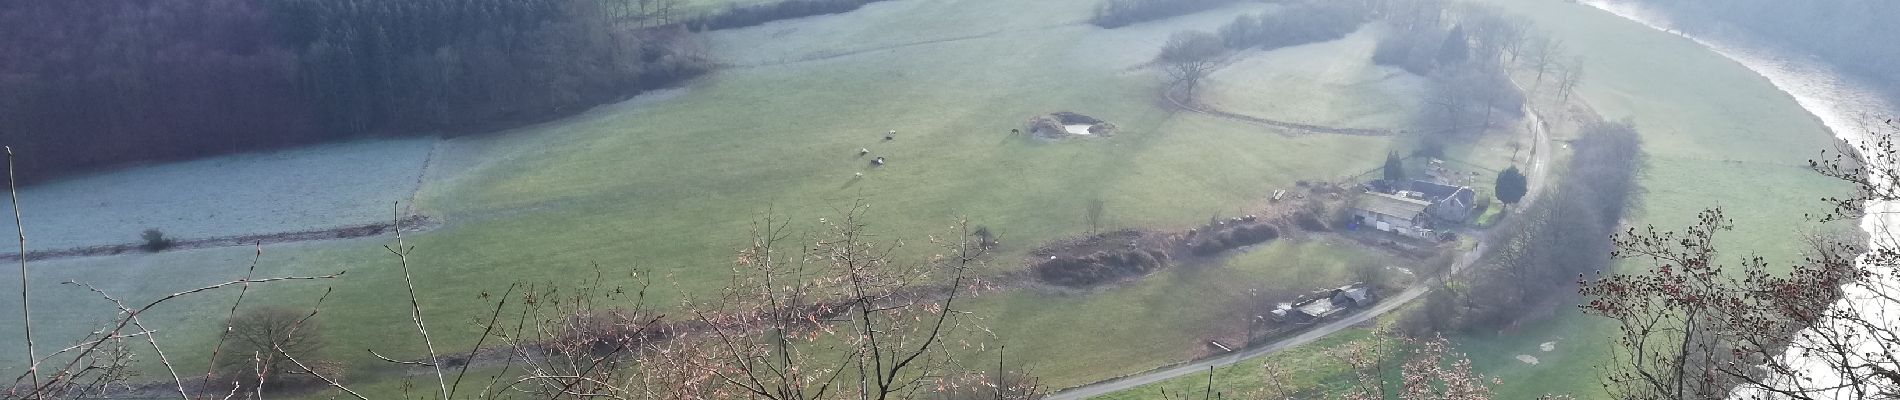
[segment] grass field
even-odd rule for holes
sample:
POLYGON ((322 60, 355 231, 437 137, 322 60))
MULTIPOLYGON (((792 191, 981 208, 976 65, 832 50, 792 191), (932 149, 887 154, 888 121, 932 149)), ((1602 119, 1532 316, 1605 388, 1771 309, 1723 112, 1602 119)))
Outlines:
MULTIPOLYGON (((177 239, 191 239, 318 229, 390 221, 392 202, 410 200, 435 139, 405 139, 401 140, 370 140, 313 146, 281 152, 241 154, 74 177, 24 188, 19 192, 31 250, 52 250, 86 246, 137 242, 143 229, 159 229, 177 239)), ((0 205, 9 214, 12 205, 0 205)))
MULTIPOLYGON (((419 296, 440 348, 465 349, 478 331, 467 324, 488 306, 477 297, 515 282, 575 283, 601 269, 643 268, 664 277, 655 302, 668 305, 691 293, 709 293, 724 283, 732 255, 753 219, 769 209, 808 229, 858 198, 869 202, 872 230, 909 243, 907 256, 926 252, 925 235, 944 232, 959 216, 990 227, 1004 240, 1000 260, 1014 260, 1043 242, 1086 233, 1085 204, 1101 200, 1112 227, 1185 228, 1214 215, 1230 215, 1299 179, 1332 179, 1376 166, 1391 144, 1384 138, 1279 135, 1251 125, 1197 115, 1174 115, 1157 104, 1158 77, 1140 65, 1177 29, 1214 29, 1236 14, 1266 9, 1253 3, 1110 31, 1083 24, 1095 1, 902 0, 877 3, 851 13, 780 22, 711 34, 712 54, 733 66, 692 84, 534 127, 444 141, 423 181, 419 208, 445 225, 410 237, 419 296), (1047 142, 1007 135, 1034 115, 1066 109, 1106 119, 1122 128, 1114 137, 1047 142), (862 147, 890 164, 874 169, 855 154, 862 147), (882 142, 882 132, 899 130, 896 141, 882 142)), ((1362 254, 1322 241, 1270 245, 1220 267, 1183 268, 1079 297, 1015 291, 972 301, 1014 353, 1045 361, 1034 368, 1051 384, 1076 384, 1188 358, 1206 335, 1230 334, 1223 307, 1245 288, 1297 279, 1326 282, 1362 254), (1083 335, 1110 330, 1138 335, 1083 335)), ((328 288, 335 289, 323 306, 329 358, 365 365, 365 347, 401 358, 423 354, 398 299, 405 289, 384 237, 266 247, 258 276, 350 272, 339 280, 255 286, 245 302, 309 305, 328 288)), ((43 343, 67 343, 110 314, 108 304, 58 282, 70 279, 98 282, 125 299, 151 299, 180 289, 237 278, 249 264, 250 248, 222 248, 34 263, 35 332, 43 343)), ((161 337, 184 371, 203 370, 202 355, 235 292, 222 292, 159 309, 147 321, 163 321, 161 337)), ((1296 79, 1265 79, 1253 84, 1263 100, 1311 90, 1296 79)), ((1323 122, 1366 119, 1366 110, 1315 108, 1309 116, 1323 122)), ((0 345, 0 373, 16 372, 23 349, 0 345)), ((1357 85, 1342 77, 1331 90, 1401 91, 1380 81, 1357 85)), ((0 337, 19 338, 17 316, 0 316, 0 337)), ((417 173, 382 164, 341 165, 374 173, 417 173)), ((1006 261, 989 267, 992 273, 1023 267, 1006 261)), ((372 215, 388 212, 379 200, 361 212, 372 215)), ((1238 69, 1272 75, 1272 64, 1238 69)), ((1265 104, 1239 92, 1223 98, 1265 104)), ((176 187, 207 192, 209 187, 187 182, 176 187)), ((0 309, 16 309, 18 300, 7 298, 0 309)))
POLYGON ((1129 374, 1206 355, 1209 339, 1231 344, 1245 341, 1250 290, 1258 290, 1260 301, 1283 300, 1315 288, 1338 286, 1352 281, 1350 267, 1361 264, 1405 266, 1405 261, 1365 250, 1354 242, 1324 237, 1277 241, 1212 265, 1179 266, 1136 282, 1079 295, 1048 294, 1029 291, 1008 292, 976 299, 968 307, 984 317, 984 324, 996 332, 1013 360, 1021 360, 1051 388, 1062 388, 1129 374))
MULTIPOLYGON (((1578 93, 1608 119, 1633 121, 1643 134, 1648 159, 1640 181, 1644 190, 1633 210, 1631 224, 1654 224, 1664 229, 1678 229, 1693 221, 1695 214, 1706 207, 1723 206, 1738 228, 1724 236, 1722 245, 1736 258, 1754 254, 1787 262, 1798 251, 1797 234, 1818 227, 1801 216, 1819 211, 1818 197, 1843 193, 1845 188, 1805 170, 1805 161, 1822 149, 1832 149, 1828 132, 1790 98, 1747 69, 1682 38, 1658 32, 1584 6, 1552 0, 1488 0, 1511 11, 1531 17, 1541 29, 1565 41, 1573 53, 1584 57, 1587 73, 1578 93)), ((1483 373, 1503 380, 1497 398, 1532 398, 1545 393, 1569 393, 1585 399, 1602 397, 1594 366, 1606 362, 1609 325, 1565 307, 1526 324, 1519 330, 1454 338, 1483 373), (1537 358, 1535 365, 1517 359, 1520 354, 1537 358), (1549 352, 1541 348, 1545 342, 1555 342, 1549 352)), ((1218 370, 1217 384, 1238 389, 1258 387, 1258 361, 1218 370)), ((1262 359, 1287 364, 1326 366, 1308 361, 1307 349, 1262 359)), ((1199 386, 1205 377, 1196 375, 1164 383, 1172 392, 1199 386)), ((1159 388, 1151 386, 1131 391, 1130 398, 1153 398, 1159 388)), ((1575 121, 1553 120, 1559 140, 1575 121)), ((1299 382, 1322 386, 1338 382, 1300 378, 1299 382)), ((1315 374, 1337 376, 1342 365, 1315 374)))
MULTIPOLYGON (((1648 160, 1640 183, 1645 191, 1631 216, 1633 224, 1653 224, 1671 230, 1687 226, 1704 207, 1722 206, 1734 220, 1737 230, 1725 234, 1722 244, 1734 259, 1753 254, 1784 262, 1791 260, 1798 249, 1797 234, 1816 227, 1801 216, 1821 211, 1819 197, 1844 193, 1845 187, 1806 171, 1805 162, 1823 149, 1832 149, 1830 134, 1790 98, 1749 70, 1680 37, 1659 32, 1582 5, 1552 0, 1487 0, 1510 11, 1529 16, 1546 32, 1565 41, 1572 53, 1584 57, 1587 74, 1577 92, 1608 119, 1633 121, 1642 133, 1648 160)), ((1601 391, 1591 366, 1602 362, 1608 333, 1601 322, 1568 309, 1554 311, 1552 318, 1525 323, 1525 330, 1461 339, 1481 369, 1505 380, 1500 398, 1529 398, 1541 393, 1571 393, 1583 398, 1599 398, 1601 391), (1558 354, 1541 355, 1535 346, 1559 336, 1558 354), (1516 354, 1536 354, 1541 363, 1531 366, 1513 359, 1516 354)))
MULTIPOLYGON (((809 227, 857 198, 870 202, 873 231, 910 242, 908 256, 926 252, 925 238, 964 216, 1001 234, 1004 260, 1014 260, 1041 243, 1086 232, 1085 204, 1102 200, 1111 227, 1183 228, 1238 210, 1299 179, 1326 179, 1375 167, 1394 144, 1383 138, 1278 135, 1255 126, 1201 115, 1172 114, 1158 106, 1156 73, 1140 66, 1177 29, 1213 29, 1239 13, 1271 9, 1253 3, 1111 31, 1082 24, 1095 1, 896 0, 849 12, 711 34, 712 54, 733 66, 699 82, 538 126, 442 142, 420 187, 420 208, 445 226, 411 237, 420 299, 442 348, 465 349, 476 332, 467 323, 487 306, 477 296, 519 281, 575 284, 596 267, 650 269, 672 282, 655 293, 662 304, 719 287, 750 220, 769 209, 809 227), (1123 129, 1113 137, 1042 143, 1006 135, 1030 117, 1053 111, 1075 111, 1112 121, 1123 129), (875 170, 855 155, 860 147, 891 160, 875 170), (894 142, 879 141, 892 128, 901 132, 894 142)), ((1629 118, 1644 132, 1649 160, 1635 222, 1677 227, 1718 201, 1739 223, 1726 242, 1771 257, 1786 257, 1813 199, 1840 188, 1802 170, 1806 156, 1830 143, 1818 124, 1759 77, 1688 42, 1580 6, 1552 0, 1489 0, 1531 17, 1589 61, 1581 95, 1611 119, 1629 118)), ((1231 310, 1248 289, 1340 281, 1343 267, 1378 258, 1326 240, 1285 240, 1214 265, 1178 267, 1139 281, 1070 296, 1021 290, 977 297, 969 305, 1049 386, 1069 386, 1191 358, 1207 338, 1236 335, 1231 310)), ((415 180, 429 145, 395 142, 335 145, 367 147, 344 158, 302 158, 214 167, 232 176, 198 174, 215 164, 173 164, 57 183, 22 193, 34 245, 131 240, 147 222, 182 236, 343 220, 379 220, 415 180)), ((1357 127, 1393 127, 1407 115, 1416 78, 1365 65, 1365 31, 1344 40, 1252 54, 1217 75, 1210 101, 1263 116, 1357 127)), ((366 347, 404 358, 423 353, 395 299, 404 289, 384 237, 281 245, 265 249, 258 276, 349 272, 343 279, 255 287, 247 303, 306 305, 334 287, 324 306, 329 357, 364 365, 366 347)), ((242 276, 253 253, 245 247, 36 262, 33 266, 35 330, 42 343, 65 344, 111 316, 109 304, 60 281, 86 280, 127 299, 144 299, 242 276)), ((1502 399, 1566 391, 1588 397, 1597 387, 1589 367, 1601 354, 1602 327, 1565 309, 1530 329, 1459 340, 1482 368, 1506 380, 1502 399), (1537 366, 1516 361, 1517 354, 1535 354, 1537 366), (1535 347, 1561 336, 1552 353, 1535 347)), ((202 355, 235 291, 175 302, 148 315, 183 371, 203 370, 202 355)), ((1348 336, 1267 359, 1324 368, 1317 351, 1348 336)), ((18 373, 24 349, 12 342, 0 347, 0 373, 18 373)), ((0 337, 19 338, 17 314, 0 315, 0 337)), ((1502 159, 1495 147, 1465 155, 1486 165, 1502 159)), ((0 295, 0 309, 18 309, 17 299, 0 295)), ((991 273, 1022 267, 1004 261, 989 267, 991 273)), ((1221 373, 1251 375, 1245 366, 1221 373)))
POLYGON ((1368 128, 1402 130, 1409 128, 1425 103, 1427 80, 1398 68, 1371 64, 1371 55, 1378 38, 1384 34, 1385 24, 1374 23, 1339 40, 1289 47, 1266 52, 1243 52, 1236 61, 1213 74, 1200 100, 1226 111, 1285 121, 1348 128, 1368 128))
MULTIPOLYGON (((1351 384, 1351 377, 1348 373, 1350 366, 1332 352, 1350 344, 1373 340, 1390 340, 1375 337, 1369 327, 1342 331, 1309 344, 1271 355, 1245 361, 1215 370, 1212 385, 1219 398, 1251 398, 1269 383, 1263 366, 1271 363, 1279 368, 1278 384, 1309 396, 1304 398, 1323 398, 1310 395, 1351 384)), ((1180 398, 1184 392, 1191 398, 1205 393, 1209 376, 1203 372, 1097 398, 1110 400, 1133 399, 1161 399, 1164 390, 1172 398, 1180 398)))

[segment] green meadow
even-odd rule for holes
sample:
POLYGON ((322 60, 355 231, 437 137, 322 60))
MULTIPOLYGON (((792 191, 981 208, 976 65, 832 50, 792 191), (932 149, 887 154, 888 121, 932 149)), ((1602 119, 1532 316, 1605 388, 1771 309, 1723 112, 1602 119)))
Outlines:
MULTIPOLYGON (((1171 33, 1188 29, 1213 30, 1241 13, 1274 12, 1276 5, 1249 3, 1106 31, 1085 23, 1094 1, 899 0, 874 3, 856 11, 710 33, 704 39, 723 69, 696 81, 535 126, 435 141, 426 153, 418 145, 374 153, 409 161, 340 165, 321 185, 405 200, 439 225, 404 235, 420 301, 439 348, 457 352, 471 347, 492 298, 513 283, 577 285, 601 272, 609 286, 636 284, 626 270, 655 277, 649 303, 665 307, 719 290, 753 222, 769 213, 808 233, 856 202, 867 204, 866 221, 880 240, 905 243, 898 256, 920 260, 938 250, 929 243, 964 219, 998 233, 1002 246, 980 274, 1007 274, 1025 269, 1028 252, 1048 242, 1089 234, 1088 204, 1101 203, 1104 229, 1185 229, 1215 216, 1235 216, 1300 180, 1338 180, 1379 166, 1387 152, 1410 147, 1391 138, 1302 134, 1163 107, 1160 73, 1146 64, 1171 33), (1010 134, 1034 116, 1057 111, 1077 111, 1118 125, 1112 136, 1045 140, 1010 134), (418 188, 397 184, 419 176, 413 157, 426 157, 418 188)), ((1690 42, 1575 4, 1553 0, 1484 0, 1526 16, 1585 60, 1587 73, 1577 95, 1608 119, 1630 119, 1645 136, 1644 191, 1629 223, 1679 228, 1705 207, 1724 206, 1738 225, 1723 244, 1774 259, 1790 259, 1818 198, 1844 189, 1804 170, 1806 160, 1832 144, 1826 131, 1786 96, 1744 68, 1690 42)), ((1354 265, 1407 263, 1342 239, 1314 236, 1281 239, 1220 260, 1180 265, 1140 279, 1090 290, 1018 289, 983 293, 964 304, 1016 359, 1054 388, 1075 386, 1206 355, 1206 340, 1239 338, 1251 291, 1282 292, 1345 283, 1354 265)), ((111 304, 68 281, 88 282, 134 303, 246 276, 256 255, 255 277, 344 273, 339 278, 254 285, 244 294, 247 305, 321 306, 326 357, 352 366, 351 379, 380 394, 401 390, 365 349, 400 358, 421 358, 426 350, 411 328, 401 272, 384 236, 275 245, 214 248, 32 262, 33 332, 43 348, 65 346, 114 316, 111 304)), ((1378 23, 1340 40, 1241 54, 1212 77, 1204 101, 1225 111, 1285 121, 1358 128, 1403 129, 1423 106, 1424 78, 1368 62, 1378 23)), ((1454 338, 1484 372, 1505 380, 1500 398, 1527 398, 1550 391, 1591 398, 1607 332, 1600 322, 1562 308, 1520 330, 1454 338)), ((199 372, 237 290, 219 290, 166 303, 144 317, 183 374, 199 372)), ((1372 337, 1355 329, 1315 344, 1219 370, 1217 381, 1233 394, 1258 388, 1260 363, 1291 365, 1296 386, 1321 388, 1342 383, 1341 367, 1324 349, 1372 337)), ((216 207, 260 216, 301 198, 227 196, 217 204, 126 196, 109 204, 131 210, 171 207, 216 207)), ((1495 170, 1521 159, 1510 139, 1457 144, 1448 158, 1495 170)), ((103 204, 28 204, 27 214, 80 215, 103 204)), ((0 373, 20 373, 25 349, 13 342, 0 347, 0 373)), ((203 193, 252 193, 241 184, 212 181, 180 183, 203 193)), ((17 313, 0 314, 0 337, 21 337, 17 313)), ((29 220, 57 231, 84 231, 84 224, 29 220)), ((358 219, 387 209, 331 211, 358 219)), ((19 309, 18 298, 0 296, 0 309, 19 309)), ((1116 397, 1153 397, 1152 386, 1116 397)), ((144 376, 156 379, 163 369, 147 361, 144 376)), ((1576 121, 1555 121, 1559 140, 1576 121)), ((337 196, 303 196, 335 207, 337 196)), ((1161 384, 1188 388, 1198 376, 1161 384)), ((15 292, 19 283, 5 279, 0 291, 15 292)), ((260 171, 294 166, 252 163, 260 171)))
MULTIPOLYGON (((1296 181, 1337 179, 1376 167, 1394 145, 1388 138, 1300 135, 1198 114, 1174 113, 1159 102, 1160 74, 1144 65, 1171 33, 1184 29, 1213 30, 1239 13, 1271 11, 1271 5, 1251 3, 1107 31, 1084 23, 1095 1, 900 0, 876 3, 850 13, 779 22, 707 35, 710 53, 727 67, 683 87, 655 92, 549 123, 496 133, 441 139, 424 170, 414 206, 441 225, 405 235, 419 299, 439 349, 466 350, 480 331, 474 324, 493 304, 481 298, 517 282, 576 285, 602 271, 609 285, 632 285, 625 271, 638 270, 657 281, 648 301, 666 306, 720 289, 752 222, 770 212, 804 233, 858 201, 868 204, 867 222, 880 239, 905 243, 899 255, 918 260, 936 250, 928 241, 964 219, 1000 234, 1003 246, 982 274, 1022 270, 1027 252, 1047 242, 1087 234, 1086 205, 1102 202, 1105 228, 1181 229, 1241 212, 1296 181), (1009 134, 1035 115, 1070 110, 1106 120, 1120 127, 1112 136, 1048 141, 1009 134), (867 158, 882 156, 889 163, 873 168, 867 158)), ((1348 265, 1397 262, 1323 237, 1277 241, 1224 261, 1177 267, 1144 279, 1078 294, 1033 289, 988 293, 967 305, 1050 386, 1073 386, 1198 356, 1207 338, 1237 336, 1236 309, 1249 289, 1344 284, 1348 265)), ((321 305, 326 357, 352 365, 352 378, 376 389, 398 387, 375 376, 384 369, 364 349, 400 358, 423 357, 423 342, 411 330, 401 273, 386 236, 264 246, 255 276, 346 274, 334 279, 253 285, 245 295, 245 304, 321 305)), ((1217 94, 1224 107, 1258 116, 1325 123, 1384 125, 1409 118, 1413 106, 1388 98, 1415 90, 1414 80, 1365 61, 1368 41, 1363 33, 1345 40, 1292 48, 1302 64, 1242 61, 1218 78, 1247 88, 1217 94), (1316 90, 1389 102, 1390 108, 1308 103, 1316 90), (1333 73, 1317 88, 1307 76, 1333 73)), ((121 298, 137 301, 244 276, 252 262, 252 248, 232 247, 33 262, 31 269, 34 335, 42 343, 70 343, 113 316, 111 304, 63 281, 91 282, 121 298)), ((199 371, 237 290, 220 290, 162 305, 144 317, 183 374, 199 371)), ((25 349, 0 345, 0 373, 18 373, 25 349)), ((0 337, 21 337, 17 315, 0 316, 0 337)), ((1278 59, 1277 51, 1244 53, 1243 60, 1278 59)), ((416 170, 355 172, 366 178, 416 170)), ((156 379, 163 369, 146 362, 146 377, 156 379)), ((6 298, 0 309, 18 309, 18 299, 6 298)), ((244 191, 208 184, 199 191, 244 191)))

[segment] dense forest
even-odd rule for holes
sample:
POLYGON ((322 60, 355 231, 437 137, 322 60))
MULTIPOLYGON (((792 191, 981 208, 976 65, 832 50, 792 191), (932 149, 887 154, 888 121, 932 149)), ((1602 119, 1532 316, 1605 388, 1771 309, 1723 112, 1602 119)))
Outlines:
POLYGON ((133 162, 175 159, 379 134, 476 131, 552 118, 695 76, 711 68, 688 31, 678 24, 629 23, 592 0, 105 0, 96 1, 22 0, 0 3, 0 140, 17 150, 22 175, 36 178, 133 162))
POLYGON ((1900 2, 1881 0, 1790 1, 1782 0, 1643 0, 1668 10, 1679 27, 1693 33, 1730 33, 1738 31, 1780 47, 1817 56, 1847 72, 1872 80, 1891 96, 1900 98, 1900 46, 1891 45, 1888 40, 1900 34, 1900 2))

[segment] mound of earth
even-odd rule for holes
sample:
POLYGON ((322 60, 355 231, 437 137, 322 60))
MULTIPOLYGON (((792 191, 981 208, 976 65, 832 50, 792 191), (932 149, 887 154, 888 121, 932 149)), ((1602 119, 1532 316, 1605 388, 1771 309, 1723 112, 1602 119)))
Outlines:
POLYGON ((1062 111, 1039 116, 1028 121, 1028 132, 1037 137, 1052 139, 1058 139, 1079 136, 1110 136, 1115 130, 1115 125, 1099 119, 1085 115, 1072 112, 1062 111))
POLYGON ((1165 235, 1158 235, 1136 230, 1123 230, 1055 243, 1032 252, 1035 261, 1031 268, 1039 280, 1055 285, 1077 287, 1094 285, 1132 276, 1142 275, 1160 268, 1168 258, 1167 248, 1172 241, 1165 235))
POLYGON ((1033 264, 1031 268, 1037 279, 1048 284, 1071 287, 1087 287, 1147 274, 1165 266, 1173 254, 1187 254, 1193 257, 1213 257, 1227 251, 1273 240, 1280 236, 1280 229, 1265 220, 1251 216, 1217 220, 1205 226, 1180 233, 1161 233, 1132 230, 1117 231, 1056 243, 1032 252, 1033 264))
POLYGON ((1279 237, 1279 231, 1269 224, 1261 223, 1251 217, 1219 221, 1201 229, 1189 231, 1188 246, 1196 256, 1211 256, 1229 250, 1265 242, 1279 237))

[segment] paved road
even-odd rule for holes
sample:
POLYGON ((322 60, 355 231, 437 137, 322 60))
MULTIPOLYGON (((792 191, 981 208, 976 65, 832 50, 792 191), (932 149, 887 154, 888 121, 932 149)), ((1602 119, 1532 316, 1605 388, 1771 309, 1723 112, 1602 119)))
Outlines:
MULTIPOLYGON (((1210 367, 1224 366, 1306 344, 1385 314, 1421 297, 1439 280, 1435 278, 1428 283, 1416 285, 1394 296, 1384 298, 1371 308, 1359 311, 1344 318, 1329 322, 1292 337, 1268 344, 1217 357, 1208 358, 1176 366, 1118 379, 1086 385, 1057 392, 1044 399, 1053 400, 1084 399, 1129 389, 1178 377, 1203 372, 1210 367)), ((1482 244, 1462 256, 1453 266, 1453 270, 1460 270, 1474 263, 1485 247, 1482 244)))
MULTIPOLYGON (((1205 371, 1210 367, 1226 366, 1245 360, 1274 353, 1309 343, 1390 312, 1421 297, 1443 277, 1435 278, 1414 286, 1394 296, 1386 297, 1370 308, 1361 310, 1346 317, 1326 323, 1289 338, 1225 355, 1203 359, 1167 368, 1063 390, 1045 397, 1049 400, 1086 399, 1205 371)), ((1524 201, 1515 207, 1521 209, 1536 201, 1548 178, 1548 164, 1551 144, 1546 124, 1540 115, 1526 105, 1527 125, 1534 137, 1531 159, 1525 171, 1528 189, 1524 201)), ((1461 255, 1444 276, 1454 275, 1473 264, 1487 248, 1487 241, 1479 239, 1479 245, 1461 255)))
MULTIPOLYGON (((1542 190, 1548 177, 1548 167, 1550 154, 1552 153, 1551 142, 1548 132, 1548 124, 1536 110, 1529 107, 1528 102, 1524 107, 1524 111, 1527 118, 1526 124, 1534 137, 1529 164, 1524 172, 1527 178, 1527 191, 1520 204, 1516 205, 1517 209, 1525 208, 1539 199, 1542 190)), ((1530 93, 1524 91, 1520 85, 1519 92, 1530 93)))

